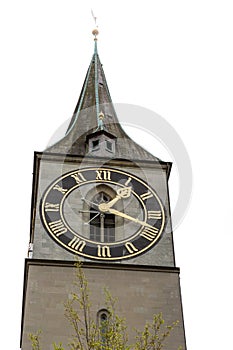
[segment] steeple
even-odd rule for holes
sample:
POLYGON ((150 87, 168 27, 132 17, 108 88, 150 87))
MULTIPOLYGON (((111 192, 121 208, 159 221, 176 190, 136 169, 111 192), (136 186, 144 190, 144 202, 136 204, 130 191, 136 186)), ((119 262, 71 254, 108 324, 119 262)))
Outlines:
POLYGON ((91 147, 90 140, 93 138, 94 145, 96 140, 96 135, 100 136, 99 141, 101 141, 101 135, 105 135, 110 143, 109 146, 114 152, 114 158, 137 159, 160 161, 129 138, 122 128, 117 117, 112 101, 103 69, 98 53, 97 42, 98 30, 94 29, 92 33, 94 36, 94 51, 84 82, 79 99, 65 135, 62 139, 44 151, 48 152, 77 155, 82 156, 86 155, 91 156, 113 156, 112 152, 104 154, 96 152, 91 153, 91 147))
POLYGON ((119 123, 113 106, 102 65, 99 58, 97 46, 97 36, 99 33, 97 29, 95 29, 91 32, 94 36, 94 52, 86 76, 81 93, 66 134, 68 134, 78 123, 78 128, 80 128, 80 113, 85 110, 88 112, 88 121, 89 130, 96 128, 104 128, 103 123, 110 123, 114 122, 119 123), (105 121, 99 116, 104 115, 104 120, 105 121))

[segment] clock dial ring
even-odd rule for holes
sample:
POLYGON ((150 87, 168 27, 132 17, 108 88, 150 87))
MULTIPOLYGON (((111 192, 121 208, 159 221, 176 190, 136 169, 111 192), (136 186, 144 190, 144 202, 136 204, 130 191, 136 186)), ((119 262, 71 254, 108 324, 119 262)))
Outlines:
POLYGON ((148 250, 159 241, 163 232, 165 224, 165 214, 163 206, 157 194, 146 182, 132 174, 117 169, 104 167, 99 169, 92 167, 69 172, 56 179, 48 188, 45 192, 42 198, 40 208, 41 216, 43 224, 48 234, 59 244, 71 252, 82 256, 88 258, 99 260, 118 260, 130 258, 138 255, 148 250), (138 221, 139 227, 135 232, 125 239, 113 242, 96 242, 83 236, 70 228, 65 219, 63 211, 64 204, 70 193, 88 184, 99 185, 97 184, 113 185, 116 187, 125 189, 126 183, 133 186, 132 194, 138 201, 143 209, 143 221, 129 215, 117 211, 113 205, 108 211, 124 218, 124 220, 138 221), (102 178, 99 173, 102 172, 102 178), (124 180, 124 182, 118 182, 124 180))

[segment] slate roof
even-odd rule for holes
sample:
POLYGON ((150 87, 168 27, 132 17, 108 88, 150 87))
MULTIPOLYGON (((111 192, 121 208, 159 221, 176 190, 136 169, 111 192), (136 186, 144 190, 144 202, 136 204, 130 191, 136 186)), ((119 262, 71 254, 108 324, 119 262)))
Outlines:
POLYGON ((85 79, 78 102, 75 109, 65 136, 59 141, 45 150, 47 152, 75 155, 78 156, 85 156, 86 152, 86 137, 100 129, 100 123, 98 116, 101 111, 104 115, 103 126, 106 131, 116 137, 116 147, 115 158, 118 159, 156 161, 160 162, 160 160, 141 147, 128 136, 122 128, 117 117, 112 101, 105 76, 99 57, 97 50, 97 42, 95 38, 95 48, 85 79))

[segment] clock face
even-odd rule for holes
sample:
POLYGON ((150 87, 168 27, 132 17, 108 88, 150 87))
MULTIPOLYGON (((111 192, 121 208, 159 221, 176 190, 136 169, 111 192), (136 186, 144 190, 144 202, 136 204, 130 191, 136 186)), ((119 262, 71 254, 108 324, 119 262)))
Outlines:
POLYGON ((163 206, 156 192, 145 182, 132 174, 117 169, 102 167, 104 168, 84 168, 64 174, 51 184, 42 197, 40 209, 42 221, 48 234, 58 243, 71 252, 87 258, 111 261, 125 259, 136 256, 145 252, 158 242, 162 234, 165 223, 165 215, 163 206))

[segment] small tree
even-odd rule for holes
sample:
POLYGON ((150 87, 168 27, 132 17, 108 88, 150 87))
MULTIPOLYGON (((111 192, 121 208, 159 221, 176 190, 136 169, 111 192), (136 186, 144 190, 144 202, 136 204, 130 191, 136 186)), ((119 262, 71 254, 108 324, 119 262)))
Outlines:
MULTIPOLYGON (((76 278, 74 284, 77 290, 72 293, 70 298, 65 302, 65 316, 68 320, 74 332, 71 340, 69 346, 71 350, 156 350, 162 350, 166 339, 170 334, 173 329, 178 323, 178 321, 174 322, 170 325, 165 325, 163 318, 162 313, 154 315, 151 323, 147 322, 143 331, 136 330, 135 344, 131 345, 128 344, 128 337, 126 321, 116 313, 116 307, 117 299, 112 297, 111 293, 106 289, 104 290, 107 315, 106 319, 99 322, 92 318, 91 311, 90 291, 88 286, 88 282, 81 265, 80 260, 75 263, 76 269, 76 278)), ((35 334, 29 334, 29 338, 32 346, 32 350, 42 350, 40 346, 40 331, 35 334)), ((65 350, 61 344, 53 343, 54 350, 65 350)))
POLYGON ((178 323, 178 321, 174 322, 170 325, 165 325, 162 313, 160 313, 153 316, 153 319, 151 323, 147 322, 144 327, 144 331, 140 331, 136 330, 137 335, 136 336, 136 341, 134 349, 137 350, 162 350, 164 346, 164 343, 167 337, 169 337, 171 332, 173 329, 178 323))
POLYGON ((82 349, 83 350, 102 350, 103 348, 107 350, 114 349, 119 350, 127 349, 126 345, 127 339, 125 320, 117 315, 115 308, 116 300, 111 295, 108 290, 105 290, 105 300, 106 308, 108 311, 108 318, 99 324, 91 316, 91 310, 90 293, 86 277, 79 261, 76 264, 76 280, 74 283, 76 287, 76 292, 72 294, 72 298, 65 303, 65 316, 69 321, 73 329, 74 333, 70 346, 72 350, 82 349))
POLYGON ((38 332, 34 334, 30 333, 29 336, 28 335, 30 342, 31 340, 32 350, 41 350, 40 343, 40 337, 41 331, 36 331, 38 332))

